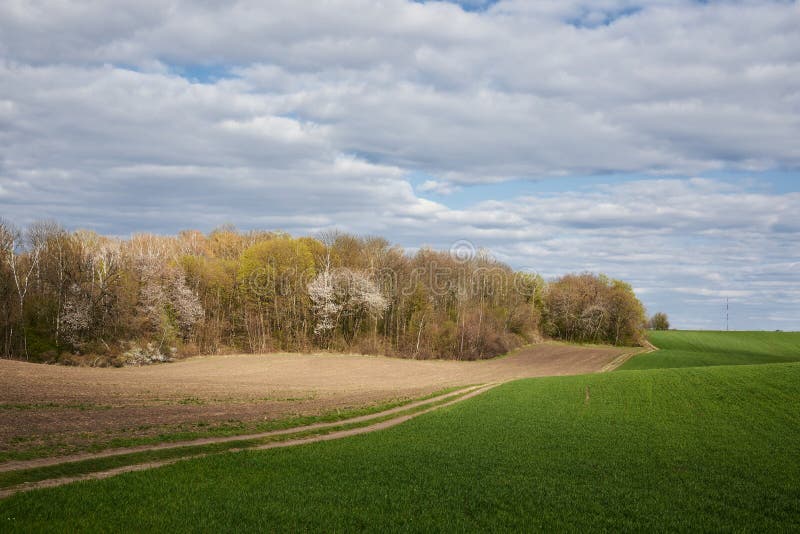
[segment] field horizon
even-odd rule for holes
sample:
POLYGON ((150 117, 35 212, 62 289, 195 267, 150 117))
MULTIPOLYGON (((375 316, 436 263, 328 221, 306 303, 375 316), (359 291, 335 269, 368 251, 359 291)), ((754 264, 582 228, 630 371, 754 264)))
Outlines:
POLYGON ((642 354, 624 363, 619 370, 628 370, 654 368, 749 364, 790 362, 800 360, 800 332, 740 331, 685 330, 648 331, 648 340, 660 350, 646 354, 642 354))

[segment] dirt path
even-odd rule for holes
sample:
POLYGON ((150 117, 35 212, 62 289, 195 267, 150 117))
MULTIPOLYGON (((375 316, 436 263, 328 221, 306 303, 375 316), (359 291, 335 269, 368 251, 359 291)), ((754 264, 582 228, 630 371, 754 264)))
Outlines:
MULTIPOLYGON (((330 432, 326 434, 275 442, 249 448, 246 450, 263 450, 301 445, 344 438, 391 428, 424 414, 453 405, 481 394, 499 385, 496 383, 487 385, 468 388, 430 399, 383 412, 332 423, 326 423, 252 436, 239 436, 235 438, 213 438, 201 441, 205 443, 216 443, 283 434, 289 434, 303 431, 357 423, 426 405, 435 404, 429 408, 381 421, 371 425, 330 432), (457 397, 452 400, 438 404, 435 403, 451 397, 457 397)), ((0 499, 8 497, 20 492, 36 489, 55 487, 79 481, 104 479, 124 473, 145 470, 173 464, 183 460, 208 456, 202 453, 178 458, 132 465, 71 477, 44 480, 20 485, 0 490, 0 499)), ((243 449, 233 449, 227 452, 235 452, 243 449)), ((87 457, 100 457, 95 455, 87 455, 87 457)), ((163 447, 155 446, 151 450, 163 447)))
POLYGON ((615 359, 604 366, 601 370, 601 372, 610 372, 616 370, 633 357, 643 354, 647 354, 658 351, 659 349, 647 340, 644 340, 643 345, 641 348, 624 353, 620 355, 615 359))
POLYGON ((309 431, 319 430, 351 424, 355 424, 386 417, 391 415, 438 402, 476 390, 480 386, 472 386, 434 397, 402 405, 388 410, 346 419, 252 434, 203 438, 192 440, 112 449, 91 453, 86 453, 67 456, 42 458, 22 461, 12 461, 0 464, 0 472, 16 471, 76 462, 93 459, 104 458, 149 451, 164 450, 221 443, 227 443, 260 439, 309 431))

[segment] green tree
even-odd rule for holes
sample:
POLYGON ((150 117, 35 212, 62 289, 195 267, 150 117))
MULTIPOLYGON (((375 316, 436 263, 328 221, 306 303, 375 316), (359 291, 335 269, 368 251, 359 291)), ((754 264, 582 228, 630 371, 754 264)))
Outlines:
POLYGON ((307 244, 300 240, 286 237, 279 237, 251 245, 243 252, 239 261, 238 275, 239 285, 246 301, 245 322, 252 348, 262 350, 273 348, 291 349, 304 347, 312 324, 310 314, 310 304, 306 287, 316 275, 314 257, 307 244))
POLYGON ((669 319, 667 314, 662 312, 658 312, 651 317, 648 323, 648 327, 652 330, 664 331, 670 329, 670 324, 669 319))

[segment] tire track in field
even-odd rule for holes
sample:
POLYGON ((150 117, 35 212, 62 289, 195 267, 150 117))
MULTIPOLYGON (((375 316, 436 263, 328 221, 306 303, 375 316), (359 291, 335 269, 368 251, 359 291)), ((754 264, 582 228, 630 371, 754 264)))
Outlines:
POLYGON ((599 349, 578 348, 559 345, 545 346, 544 357, 537 361, 533 359, 537 351, 528 349, 509 357, 489 362, 484 367, 490 365, 508 367, 504 373, 492 373, 506 376, 483 376, 483 385, 466 387, 428 399, 416 401, 384 411, 352 418, 246 435, 204 438, 188 441, 147 445, 59 457, 7 462, 0 465, 0 472, 7 472, 66 464, 89 460, 143 452, 262 439, 285 435, 288 439, 258 445, 237 447, 233 445, 225 451, 201 452, 189 452, 181 457, 146 461, 95 472, 20 484, 0 490, 0 499, 22 491, 58 486, 84 480, 102 479, 128 472, 139 471, 169 465, 188 459, 244 450, 262 450, 338 439, 377 431, 393 427, 419 416, 477 396, 501 384, 521 378, 526 378, 612 371, 632 357, 645 351, 625 350, 609 358, 609 348, 599 349), (292 434, 317 431, 323 432, 327 429, 368 422, 375 419, 382 419, 373 424, 292 438, 292 434), (411 413, 404 413, 415 409, 420 409, 411 413))
POLYGON ((194 440, 180 441, 111 449, 94 453, 82 453, 74 455, 5 462, 0 465, 0 473, 4 472, 46 467, 82 461, 159 450, 164 450, 231 442, 253 440, 307 431, 318 430, 345 425, 364 422, 422 406, 466 393, 481 386, 470 386, 434 397, 416 401, 383 411, 350 418, 258 433, 218 437, 199 438, 194 440))
MULTIPOLYGON (((436 403, 452 397, 456 398, 419 411, 380 421, 371 425, 336 431, 321 435, 315 435, 238 449, 231 449, 224 452, 238 452, 244 450, 263 450, 296 446, 325 441, 329 441, 369 433, 394 427, 417 417, 458 403, 478 396, 500 385, 505 382, 499 382, 490 384, 470 387, 436 397, 373 414, 330 423, 322 423, 248 436, 242 436, 196 440, 192 443, 206 444, 246 440, 300 432, 358 423, 427 405, 436 403)), ((123 466, 103 471, 26 483, 0 490, 0 499, 9 497, 20 492, 59 486, 81 481, 103 479, 129 472, 141 471, 173 464, 182 461, 222 453, 216 452, 193 454, 182 457, 123 466)), ((174 448, 171 443, 169 447, 154 446, 138 450, 154 450, 160 448, 174 448)), ((82 455, 88 459, 97 458, 97 455, 82 455)), ((45 465, 58 465, 71 462, 50 463, 45 465)))
POLYGON ((647 340, 642 341, 642 350, 624 353, 619 356, 604 366, 600 372, 610 372, 615 370, 634 357, 639 355, 652 353, 661 350, 647 340))

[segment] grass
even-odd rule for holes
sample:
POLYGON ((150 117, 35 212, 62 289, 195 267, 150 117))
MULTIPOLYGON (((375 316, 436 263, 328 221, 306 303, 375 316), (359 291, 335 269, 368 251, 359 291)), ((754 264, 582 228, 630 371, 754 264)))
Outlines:
POLYGON ((649 336, 650 342, 660 349, 659 351, 634 357, 621 366, 618 370, 634 370, 666 368, 775 363, 800 361, 800 333, 768 332, 709 332, 687 331, 666 331, 664 332, 651 332, 649 336))
POLYGON ((18 495, 0 502, 0 530, 11 531, 295 531, 304 530, 351 531, 645 530, 786 531, 800 528, 800 364, 669 369, 524 380, 504 385, 478 397, 413 420, 393 429, 336 441, 268 451, 244 451, 194 459, 158 469, 18 495))

